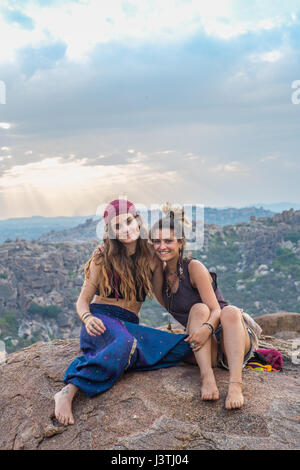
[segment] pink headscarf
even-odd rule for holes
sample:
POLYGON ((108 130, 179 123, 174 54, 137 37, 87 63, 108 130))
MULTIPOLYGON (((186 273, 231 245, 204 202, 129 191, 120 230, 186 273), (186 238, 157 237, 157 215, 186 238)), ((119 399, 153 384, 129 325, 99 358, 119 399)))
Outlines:
POLYGON ((137 211, 133 203, 124 199, 117 199, 109 203, 104 212, 104 218, 106 225, 115 217, 121 214, 126 213, 130 213, 136 216, 137 212, 137 211))

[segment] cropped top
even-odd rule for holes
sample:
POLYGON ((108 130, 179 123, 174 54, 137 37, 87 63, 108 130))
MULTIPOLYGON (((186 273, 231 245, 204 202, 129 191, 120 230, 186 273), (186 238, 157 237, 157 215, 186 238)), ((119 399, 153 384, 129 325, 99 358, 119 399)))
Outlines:
MULTIPOLYGON (((144 288, 142 288, 142 298, 138 297, 138 286, 136 280, 136 269, 135 260, 136 252, 129 256, 132 258, 133 262, 133 269, 132 274, 135 281, 136 300, 139 302, 144 302, 146 298, 146 293, 144 288)), ((119 282, 116 287, 116 278, 117 277, 113 276, 112 287, 112 291, 110 295, 104 296, 107 298, 111 298, 122 299, 124 298, 120 292, 119 287, 119 282)), ((100 292, 98 287, 95 294, 96 295, 100 296, 100 292)))
MULTIPOLYGON (((192 286, 190 280, 188 265, 191 260, 197 258, 187 258, 183 260, 183 269, 184 279, 179 280, 179 286, 176 292, 172 294, 171 299, 168 298, 166 293, 167 283, 165 275, 164 274, 163 288, 162 292, 164 303, 168 309, 169 304, 169 300, 171 300, 170 307, 170 312, 175 319, 185 327, 187 324, 189 312, 192 306, 196 303, 203 303, 198 290, 192 286)), ((216 297, 221 308, 230 304, 224 300, 223 296, 217 285, 217 274, 214 272, 209 272, 213 280, 213 287, 216 297)))

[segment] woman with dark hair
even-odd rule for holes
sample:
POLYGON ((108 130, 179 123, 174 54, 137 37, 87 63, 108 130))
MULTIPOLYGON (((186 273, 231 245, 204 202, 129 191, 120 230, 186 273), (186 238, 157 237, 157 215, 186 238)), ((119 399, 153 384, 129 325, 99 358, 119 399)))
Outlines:
POLYGON ((244 401, 242 390, 242 369, 253 354, 253 349, 258 344, 257 337, 262 330, 251 317, 240 309, 225 301, 217 285, 217 274, 209 271, 201 262, 194 258, 184 258, 185 237, 184 232, 184 211, 168 210, 166 216, 155 223, 151 229, 150 235, 154 250, 158 257, 165 265, 162 293, 165 305, 174 318, 185 327, 189 337, 185 340, 190 343, 201 372, 202 384, 202 398, 217 400, 219 395, 212 368, 217 365, 229 369, 229 381, 228 392, 225 404, 226 409, 242 408, 244 401))
POLYGON ((72 412, 72 401, 79 388, 88 396, 92 397, 110 388, 126 370, 150 370, 173 366, 192 354, 190 344, 184 341, 187 335, 176 335, 163 331, 139 325, 138 313, 146 296, 152 297, 152 290, 163 306, 161 293, 162 275, 162 264, 153 251, 139 215, 134 205, 128 201, 123 199, 112 201, 103 213, 106 225, 104 240, 101 250, 96 250, 85 266, 85 279, 76 306, 77 312, 83 323, 80 338, 80 345, 83 355, 75 359, 68 367, 63 380, 66 386, 55 395, 55 416, 63 425, 74 424, 74 418, 72 412))

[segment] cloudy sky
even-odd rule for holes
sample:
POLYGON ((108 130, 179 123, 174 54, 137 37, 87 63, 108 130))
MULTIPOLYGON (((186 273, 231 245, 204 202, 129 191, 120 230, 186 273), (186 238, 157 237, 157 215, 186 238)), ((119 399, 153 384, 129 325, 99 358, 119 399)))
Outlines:
POLYGON ((212 207, 232 206, 239 207, 262 202, 268 203, 284 201, 300 202, 299 176, 300 72, 300 0, 209 0, 108 0, 0 0, 0 219, 38 215, 50 216, 95 214, 99 206, 123 194, 138 204, 197 203, 212 207))

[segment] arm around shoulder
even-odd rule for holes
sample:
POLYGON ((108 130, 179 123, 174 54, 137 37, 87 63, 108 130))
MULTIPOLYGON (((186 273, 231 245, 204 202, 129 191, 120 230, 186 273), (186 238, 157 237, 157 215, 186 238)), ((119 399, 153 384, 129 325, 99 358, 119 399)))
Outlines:
POLYGON ((152 288, 155 296, 157 300, 162 306, 164 309, 166 308, 164 304, 162 293, 163 279, 163 265, 161 261, 155 256, 153 260, 153 266, 151 266, 152 272, 153 272, 152 279, 152 288))

